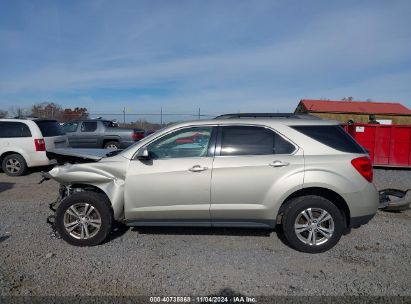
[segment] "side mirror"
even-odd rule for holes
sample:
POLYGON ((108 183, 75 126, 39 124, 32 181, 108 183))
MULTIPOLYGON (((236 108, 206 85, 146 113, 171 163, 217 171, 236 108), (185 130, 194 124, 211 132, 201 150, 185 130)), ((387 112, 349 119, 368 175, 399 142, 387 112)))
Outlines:
POLYGON ((137 152, 136 157, 137 159, 142 160, 146 160, 150 159, 149 151, 148 151, 146 147, 145 147, 141 149, 137 152))

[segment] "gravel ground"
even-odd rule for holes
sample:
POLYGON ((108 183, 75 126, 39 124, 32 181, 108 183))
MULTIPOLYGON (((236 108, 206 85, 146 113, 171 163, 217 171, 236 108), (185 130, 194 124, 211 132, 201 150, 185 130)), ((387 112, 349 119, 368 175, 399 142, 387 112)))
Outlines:
MULTIPOLYGON (((216 295, 225 290, 252 296, 271 295, 411 295, 411 210, 400 213, 378 212, 377 216, 368 224, 343 237, 338 245, 326 253, 314 255, 300 253, 286 246, 274 232, 237 229, 169 228, 119 229, 106 244, 90 248, 79 248, 71 246, 59 239, 54 239, 50 237, 51 228, 44 222, 50 213, 47 206, 57 194, 58 185, 51 181, 38 185, 39 173, 13 179, 0 172, 0 295, 180 295, 216 295)), ((380 170, 375 170, 375 182, 378 188, 390 187, 411 188, 411 172, 406 170, 380 170)))

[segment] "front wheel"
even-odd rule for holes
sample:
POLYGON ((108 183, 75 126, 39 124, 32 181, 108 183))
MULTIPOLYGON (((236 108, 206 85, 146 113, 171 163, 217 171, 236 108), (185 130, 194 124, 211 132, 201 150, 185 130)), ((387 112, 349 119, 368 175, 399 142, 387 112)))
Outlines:
POLYGON ((104 195, 89 191, 85 191, 76 193, 64 199, 56 211, 55 224, 56 229, 62 238, 67 242, 76 246, 94 246, 103 242, 107 237, 111 231, 113 217, 109 201, 104 195))
POLYGON ((297 197, 290 202, 285 209, 283 216, 282 226, 285 237, 292 247, 300 251, 310 253, 318 253, 327 251, 337 244, 341 237, 345 228, 343 217, 339 209, 330 201, 322 197, 310 195, 309 196, 297 197))
POLYGON ((2 164, 2 168, 5 173, 10 176, 20 176, 25 174, 27 170, 27 164, 25 160, 21 155, 17 154, 10 154, 4 158, 2 164))

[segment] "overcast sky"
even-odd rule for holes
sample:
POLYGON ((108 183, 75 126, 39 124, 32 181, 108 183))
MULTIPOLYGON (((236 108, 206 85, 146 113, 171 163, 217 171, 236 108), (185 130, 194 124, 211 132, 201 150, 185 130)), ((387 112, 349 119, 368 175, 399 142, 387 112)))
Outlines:
POLYGON ((411 107, 411 1, 285 1, 224 1, 41 1, 0 0, 0 109, 7 109, 14 105, 26 106, 45 101, 53 101, 65 107, 85 106, 92 112, 121 112, 124 105, 131 112, 157 112, 162 105, 165 112, 193 113, 200 107, 203 113, 216 113, 244 111, 292 112, 301 98, 320 98, 339 99, 352 95, 357 100, 395 101, 411 107))

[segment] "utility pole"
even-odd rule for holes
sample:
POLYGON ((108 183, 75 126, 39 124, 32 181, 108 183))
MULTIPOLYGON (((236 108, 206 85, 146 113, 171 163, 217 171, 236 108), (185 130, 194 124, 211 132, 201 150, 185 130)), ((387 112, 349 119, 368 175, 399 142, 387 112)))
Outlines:
POLYGON ((123 111, 123 123, 125 126, 126 120, 126 109, 124 106, 123 111))
POLYGON ((198 120, 202 119, 201 118, 201 108, 199 108, 198 111, 198 120))
POLYGON ((161 108, 161 113, 160 111, 161 121, 161 128, 163 125, 163 115, 162 106, 161 108))

